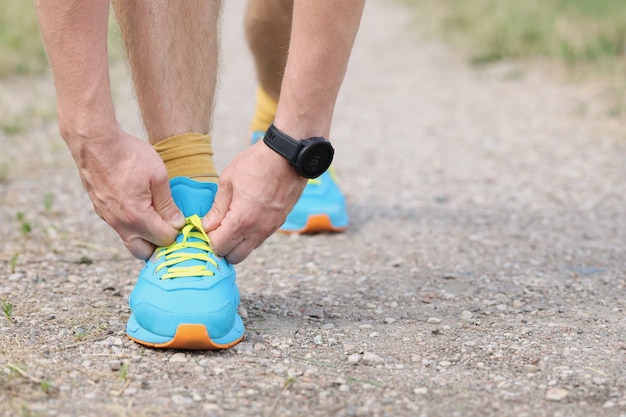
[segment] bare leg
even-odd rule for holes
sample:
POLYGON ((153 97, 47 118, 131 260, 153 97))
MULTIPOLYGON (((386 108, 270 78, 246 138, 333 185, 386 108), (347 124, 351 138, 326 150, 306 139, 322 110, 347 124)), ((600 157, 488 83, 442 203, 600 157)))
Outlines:
POLYGON ((293 8, 293 0, 249 0, 246 12, 245 21, 246 37, 255 62, 259 84, 268 95, 277 101, 279 97, 288 52, 293 8))
POLYGON ((219 0, 153 1, 113 0, 114 6, 128 52, 135 87, 143 119, 150 142, 154 144, 163 139, 189 132, 205 134, 210 131, 218 61, 218 24, 221 4, 219 0))

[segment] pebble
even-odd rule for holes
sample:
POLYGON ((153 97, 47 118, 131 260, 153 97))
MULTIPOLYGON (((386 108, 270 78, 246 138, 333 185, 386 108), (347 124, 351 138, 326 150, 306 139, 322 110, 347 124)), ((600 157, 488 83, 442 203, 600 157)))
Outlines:
POLYGON ((371 352, 365 352, 362 357, 362 361, 365 363, 370 364, 377 364, 384 363, 384 359, 376 354, 371 352))
POLYGON ((539 371, 541 369, 537 366, 532 364, 525 364, 524 367, 525 370, 530 373, 535 373, 539 371))
POLYGON ((323 340, 321 335, 316 335, 313 339, 314 344, 319 346, 323 344, 323 340))
POLYGON ((327 323, 321 326, 321 330, 329 330, 334 328, 336 326, 332 323, 327 323))
POLYGON ((416 387, 413 391, 414 394, 419 395, 425 395, 428 391, 429 390, 425 387, 416 387))
POLYGON ((393 260, 392 260, 389 262, 388 263, 389 266, 394 267, 396 268, 402 266, 404 263, 405 265, 406 260, 402 258, 397 258, 393 260))
POLYGON ((605 409, 612 408, 615 406, 615 402, 610 400, 609 400, 605 402, 602 407, 603 408, 605 409))
POLYGON ((170 398, 173 404, 180 405, 189 404, 192 400, 183 396, 179 394, 175 394, 170 398))
POLYGON ((323 309, 316 307, 309 307, 303 311, 302 315, 306 317, 310 317, 314 318, 323 319, 324 317, 324 313, 323 309))
POLYGON ((247 309, 246 309, 240 305, 238 309, 238 312, 242 320, 243 319, 248 319, 249 316, 248 313, 247 309))
POLYGON ((357 364, 361 359, 361 355, 359 354, 353 354, 348 356, 348 363, 353 364, 357 364))
POLYGON ((546 399, 550 401, 560 401, 564 399, 569 395, 569 391, 561 388, 551 388, 547 390, 546 395, 546 399))
POLYGON ((114 360, 109 362, 109 366, 110 370, 116 372, 120 370, 123 364, 124 363, 120 360, 114 360))
POLYGON ((177 352, 170 357, 169 362, 174 363, 180 363, 187 362, 187 358, 185 353, 181 352, 177 352))
POLYGON ((370 324, 363 324, 358 326, 359 329, 371 329, 374 327, 370 324))
POLYGON ((391 324, 396 322, 397 320, 397 319, 390 317, 388 317, 384 319, 384 323, 387 324, 391 324))
POLYGON ((430 318, 428 318, 427 323, 433 324, 437 324, 441 322, 442 320, 443 319, 432 317, 430 318))
POLYGON ((468 321, 472 320, 473 316, 473 313, 467 310, 464 310, 461 314, 460 316, 461 320, 468 321))

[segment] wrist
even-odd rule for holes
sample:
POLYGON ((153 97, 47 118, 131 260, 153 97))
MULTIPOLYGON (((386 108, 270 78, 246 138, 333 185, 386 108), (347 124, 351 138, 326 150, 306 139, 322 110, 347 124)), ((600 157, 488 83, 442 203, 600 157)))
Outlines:
POLYGON ((334 150, 331 144, 323 137, 313 137, 297 140, 291 137, 272 124, 266 132, 263 140, 264 144, 286 160, 295 170, 300 176, 311 179, 316 178, 325 172, 331 164, 334 154, 334 150))
POLYGON ((105 112, 83 108, 79 109, 69 109, 58 106, 58 122, 59 132, 68 145, 74 144, 76 142, 97 138, 119 136, 116 134, 121 129, 115 117, 110 115, 105 112))

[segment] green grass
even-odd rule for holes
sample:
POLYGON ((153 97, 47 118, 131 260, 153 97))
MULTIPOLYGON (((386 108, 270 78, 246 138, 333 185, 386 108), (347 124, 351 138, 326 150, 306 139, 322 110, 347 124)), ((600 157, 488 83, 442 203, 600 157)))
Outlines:
POLYGON ((5 299, 3 299, 0 304, 0 307, 5 317, 10 320, 13 311, 14 305, 10 302, 5 299))
POLYGON ((419 22, 426 24, 449 40, 468 49, 474 63, 485 63, 507 59, 523 59, 546 58, 559 60, 569 67, 593 67, 604 71, 623 71, 626 66, 626 5, 623 0, 439 0, 435 2, 428 0, 403 0, 414 8, 419 22))
POLYGON ((0 0, 0 78, 11 75, 41 73, 47 68, 47 60, 40 38, 37 20, 32 1, 0 0))
MULTIPOLYGON (((0 0, 0 79, 11 76, 40 74, 47 70, 48 66, 47 59, 40 34, 34 5, 32 0, 0 0)), ((111 13, 110 24, 110 58, 114 60, 118 59, 122 56, 119 30, 111 13)), ((22 126, 17 124, 13 126, 9 126, 2 128, 10 132, 13 130, 21 130, 22 126)))

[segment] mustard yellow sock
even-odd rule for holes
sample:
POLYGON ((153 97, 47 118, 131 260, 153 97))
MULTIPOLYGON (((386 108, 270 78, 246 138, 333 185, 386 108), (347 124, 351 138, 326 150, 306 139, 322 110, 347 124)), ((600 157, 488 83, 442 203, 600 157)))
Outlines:
POLYGON ((256 109, 251 124, 251 131, 266 131, 275 118, 278 102, 268 94, 262 87, 258 87, 256 94, 256 109))
POLYGON ((204 182, 218 182, 218 175, 213 160, 213 153, 210 135, 190 132, 164 139, 153 145, 163 160, 167 169, 170 178, 181 176, 204 182))

